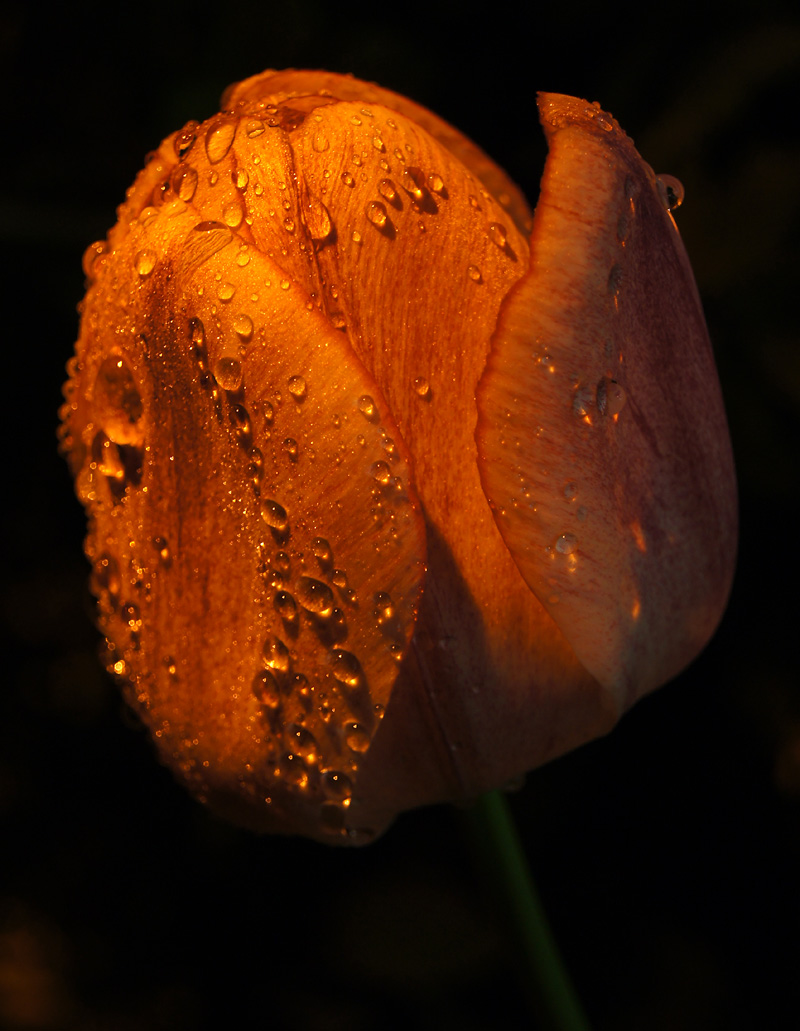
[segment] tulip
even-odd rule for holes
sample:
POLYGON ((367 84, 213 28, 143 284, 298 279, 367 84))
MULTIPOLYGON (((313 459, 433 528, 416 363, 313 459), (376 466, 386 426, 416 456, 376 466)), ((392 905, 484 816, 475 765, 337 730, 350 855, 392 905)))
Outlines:
POLYGON ((607 731, 634 701, 674 676, 704 647, 722 615, 731 583, 736 537, 735 479, 723 405, 698 293, 671 211, 681 196, 678 182, 654 174, 616 122, 595 104, 550 93, 538 98, 549 153, 534 217, 516 185, 475 145, 423 107, 377 86, 322 72, 265 72, 228 89, 219 115, 165 138, 129 191, 107 240, 88 248, 80 334, 65 390, 61 440, 89 519, 87 549, 109 665, 154 737, 161 758, 201 801, 245 826, 344 844, 369 842, 406 808, 479 795, 607 731))

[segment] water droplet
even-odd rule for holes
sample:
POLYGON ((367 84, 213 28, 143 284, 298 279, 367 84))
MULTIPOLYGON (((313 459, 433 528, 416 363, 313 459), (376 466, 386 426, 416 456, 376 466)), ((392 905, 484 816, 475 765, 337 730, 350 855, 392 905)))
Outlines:
POLYGON ((305 399, 307 391, 306 382, 302 376, 296 376, 289 377, 288 384, 288 389, 290 394, 294 397, 296 401, 301 402, 305 399))
POLYGON ((242 366, 238 359, 229 356, 225 356, 218 359, 215 364, 213 370, 213 375, 217 382, 224 390, 232 392, 238 391, 242 382, 242 366))
POLYGON ((424 187, 425 177, 419 168, 410 166, 404 169, 401 182, 404 189, 417 201, 422 201, 425 194, 424 187))
POLYGON ((321 567, 326 568, 331 566, 333 559, 333 555, 331 545, 325 538, 319 537, 315 537, 312 541, 312 551, 315 557, 318 561, 321 567))
POLYGON ((433 192, 440 195, 444 189, 444 183, 442 178, 439 174, 434 172, 428 175, 427 182, 428 188, 433 192))
POLYGON ((421 399, 425 400, 429 400, 431 396, 431 389, 427 380, 423 377, 417 377, 414 381, 414 390, 421 399))
POLYGON ((216 164, 226 156, 233 142, 236 130, 236 123, 228 120, 222 120, 210 127, 205 140, 205 147, 208 159, 212 164, 216 164))
POLYGON ((372 422, 377 420, 378 414, 373 398, 369 395, 362 395, 358 400, 357 404, 360 412, 368 421, 372 422))
POLYGON ((685 195, 685 191, 682 183, 675 177, 667 174, 656 177, 656 184, 661 202, 667 210, 674 211, 682 205, 685 195))
POLYGON ((308 774, 304 763, 301 757, 292 753, 288 753, 283 755, 280 761, 280 772, 286 782, 293 785, 301 790, 305 789, 308 783, 308 774))
POLYGON ((335 568, 332 573, 331 579, 335 586, 341 589, 346 589, 348 582, 347 576, 345 571, 341 569, 335 568))
POLYGON ((245 191, 249 183, 249 176, 246 169, 239 167, 232 174, 232 180, 237 189, 241 191, 245 191))
POLYGON ((559 553, 565 555, 572 555, 577 548, 577 539, 574 534, 566 533, 559 536, 555 543, 555 550, 559 553))
POLYGON ((316 615, 325 618, 331 615, 334 603, 333 593, 328 585, 321 581, 306 577, 301 577, 299 582, 298 599, 303 608, 316 615))
POLYGON ((171 177, 171 185, 174 192, 180 199, 186 203, 191 201, 196 191, 198 176, 196 169, 190 166, 180 165, 175 168, 171 177))
POLYGON ((290 724, 286 731, 286 742, 292 754, 301 757, 306 764, 314 765, 319 759, 317 742, 311 732, 299 724, 290 724))
POLYGON ((387 214, 385 206, 380 201, 371 201, 366 208, 366 215, 368 220, 374 225, 379 228, 385 227, 387 220, 387 214))
POLYGON ((233 327, 235 332, 243 342, 248 342, 252 336, 254 328, 252 320, 246 313, 240 313, 233 319, 233 327))
POLYGON ((373 464, 370 471, 372 477, 379 483, 385 485, 389 483, 391 476, 391 470, 387 462, 380 460, 373 464))
POLYGON ((343 650, 337 649, 332 653, 333 661, 333 667, 332 671, 334 676, 339 682, 351 687, 355 687, 359 684, 361 677, 361 667, 356 657, 350 652, 343 650))
POLYGON ((165 567, 170 567, 172 559, 167 540, 163 537, 157 536, 152 541, 154 547, 158 555, 160 564, 165 567))
POLYGON ((626 402, 626 394, 624 388, 614 380, 609 378, 603 378, 596 388, 596 403, 600 414, 604 416, 615 417, 621 412, 626 402))
POLYGON ((227 281, 219 284, 217 291, 217 296, 220 301, 227 302, 231 300, 235 293, 236 289, 234 285, 227 281))
POLYGON ((344 184, 349 187, 353 187, 354 183, 354 179, 350 173, 346 171, 344 171, 341 176, 341 179, 344 184))
POLYGON ((329 141, 323 132, 320 131, 315 134, 312 140, 312 147, 315 152, 322 153, 328 150, 330 145, 329 141))
POLYGON ((370 737, 366 730, 356 722, 352 722, 345 725, 345 740, 347 745, 351 750, 359 753, 363 753, 369 748, 370 742, 370 737))
POLYGON ((296 462, 299 454, 299 446, 297 441, 293 438, 285 438, 283 442, 283 449, 290 461, 296 462))
POLYGON ((173 146, 176 156, 179 160, 183 158, 195 141, 197 129, 200 123, 195 120, 190 120, 175 136, 173 142, 173 146))
POLYGON ((261 502, 260 510, 261 517, 268 526, 280 533, 285 533, 289 525, 287 511, 276 501, 268 499, 261 502))
POLYGON ((312 198, 309 202, 306 212, 306 223, 312 240, 322 241, 328 238, 332 233, 333 225, 328 209, 322 201, 312 198))
POLYGON ((144 435, 140 422, 143 412, 142 401, 132 372, 125 359, 120 356, 113 355, 104 359, 99 368, 94 386, 93 397, 94 406, 98 411, 98 420, 108 438, 118 444, 125 444, 139 446, 143 443, 144 435))
POLYGON ((375 608, 373 613, 379 624, 382 624, 393 619, 396 611, 390 595, 385 592, 380 592, 375 595, 375 608))
POLYGON ((252 692, 258 702, 270 709, 276 709, 280 703, 280 693, 278 683, 273 673, 268 669, 263 669, 256 674, 252 682, 252 692))
POLYGON ((488 228, 488 235, 491 242, 501 249, 505 248, 507 244, 507 232, 505 227, 501 224, 496 222, 491 222, 488 228))
POLYGON ((391 179, 386 178, 381 180, 378 185, 378 191, 384 198, 390 202, 394 201, 397 195, 395 186, 391 179))
POLYGON ((578 387, 573 398, 572 409, 574 414, 581 418, 588 417, 594 401, 594 395, 590 388, 586 387, 578 387))
POLYGON ((234 229, 240 225, 244 216, 244 210, 239 200, 234 200, 223 208, 223 221, 229 228, 234 229))
POLYGON ((482 281, 482 277, 480 269, 474 265, 470 265, 467 269, 467 273, 470 279, 475 282, 478 283, 482 281))
POLYGON ((154 250, 150 249, 143 249, 136 254, 134 261, 135 268, 139 275, 143 277, 147 276, 152 272, 157 260, 157 256, 154 250))
POLYGON ((273 604, 280 617, 287 622, 294 622, 297 618, 297 605, 292 595, 285 591, 279 591, 275 596, 273 604))
POLYGON ((288 650, 285 644, 277 636, 271 635, 266 638, 263 647, 263 653, 267 666, 272 670, 276 670, 281 673, 288 672, 290 664, 290 659, 288 650))
POLYGON ((246 122, 244 128, 246 135, 250 138, 256 138, 262 134, 265 130, 265 126, 262 120, 254 117, 246 122))
POLYGON ((322 770, 321 785, 323 792, 328 799, 341 803, 349 801, 352 795, 352 783, 348 777, 342 772, 334 769, 322 770))
POLYGON ((563 491, 563 495, 567 501, 573 501, 577 496, 577 487, 575 483, 570 481, 565 484, 563 491))
POLYGON ((296 227, 295 222, 293 218, 289 216, 286 216, 283 221, 284 227, 288 233, 294 233, 296 227))

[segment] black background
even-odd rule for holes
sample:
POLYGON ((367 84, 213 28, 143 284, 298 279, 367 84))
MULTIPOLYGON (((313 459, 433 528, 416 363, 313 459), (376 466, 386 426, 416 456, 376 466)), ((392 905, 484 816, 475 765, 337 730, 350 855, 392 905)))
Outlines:
POLYGON ((85 3, 44 16, 36 5, 6 4, 0 17, 1 137, 0 204, 3 328, 2 685, 0 705, 0 1028, 193 1029, 228 1027, 336 1029, 529 1027, 502 932, 470 863, 457 811, 446 807, 404 815, 374 847, 341 852, 301 841, 256 838, 214 820, 177 788, 127 716, 100 665, 81 543, 85 522, 54 441, 63 370, 76 334, 83 248, 105 233, 146 152, 188 119, 210 117, 226 84, 269 67, 325 67, 374 79, 429 106, 476 139, 534 198, 545 152, 535 113, 536 89, 575 93, 612 110, 652 166, 682 179, 688 197, 678 217, 706 307, 727 403, 740 480, 742 528, 739 568, 728 613, 707 652, 674 683, 640 704, 610 736, 532 774, 512 802, 553 927, 595 1028, 612 1030, 789 1028, 798 1020, 800 819, 797 560, 800 346, 795 300, 800 212, 800 25, 794 4, 765 0, 734 18, 735 5, 528 4, 523 12, 500 0, 473 14, 449 3, 377 0, 372 5, 236 1, 212 6, 144 1, 135 6, 85 3))

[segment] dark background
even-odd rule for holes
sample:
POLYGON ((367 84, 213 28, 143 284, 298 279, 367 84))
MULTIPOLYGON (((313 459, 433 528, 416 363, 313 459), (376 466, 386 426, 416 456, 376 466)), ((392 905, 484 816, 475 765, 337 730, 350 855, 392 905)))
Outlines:
POLYGON ((379 81, 428 105, 472 136, 534 197, 545 154, 533 96, 541 88, 597 99, 620 120, 650 164, 683 180, 688 197, 678 217, 705 304, 729 413, 741 488, 742 550, 730 608, 713 643, 685 674, 630 713, 612 735, 532 774, 512 802, 547 910, 594 1027, 611 1031, 790 1028, 800 1019, 800 711, 797 584, 800 340, 796 310, 800 200, 800 27, 795 4, 764 0, 735 17, 736 5, 527 5, 524 15, 500 0, 471 15, 459 5, 375 0, 372 5, 237 1, 209 6, 144 1, 135 6, 86 3, 43 16, 37 5, 5 4, 0 19, 1 134, 0 207, 3 327, 2 688, 0 692, 0 1027, 12 1029, 215 1029, 229 1026, 320 1029, 528 1027, 512 963, 487 896, 471 866, 457 810, 442 808, 404 815, 380 842, 363 851, 335 851, 301 841, 255 838, 212 819, 177 788, 129 719, 99 663, 82 547, 84 519, 54 440, 63 369, 77 331, 82 249, 105 233, 146 152, 188 119, 210 117, 226 84, 269 67, 325 67, 379 81))

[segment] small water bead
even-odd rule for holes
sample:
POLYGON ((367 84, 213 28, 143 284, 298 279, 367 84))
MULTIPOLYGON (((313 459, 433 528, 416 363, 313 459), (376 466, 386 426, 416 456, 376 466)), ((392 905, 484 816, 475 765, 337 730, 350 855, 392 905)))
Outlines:
POLYGON ((295 232, 295 228, 296 228, 294 219, 290 216, 286 216, 283 221, 283 225, 287 232, 291 234, 295 232))
POLYGON ((305 220, 312 240, 319 241, 325 240, 332 234, 333 224, 329 211, 322 201, 312 198, 305 213, 305 220))
POLYGON ((233 329, 242 342, 248 342, 252 337, 254 329, 252 320, 246 313, 240 313, 233 319, 233 329))
POLYGON ((288 673, 290 664, 290 658, 288 650, 285 644, 276 636, 270 634, 265 641, 263 647, 263 653, 267 666, 272 670, 276 670, 281 673, 288 673))
POLYGON ((575 415, 581 418, 588 418, 595 399, 593 391, 587 387, 579 387, 574 394, 572 405, 572 410, 575 415))
POLYGON ((667 174, 656 177, 656 184, 660 199, 665 208, 670 211, 674 211, 682 205, 685 195, 685 190, 682 183, 675 177, 667 174))
POLYGON ((118 444, 142 445, 144 437, 143 430, 140 424, 143 412, 143 404, 132 371, 123 357, 112 355, 104 359, 98 370, 93 392, 93 399, 102 427, 108 438, 118 444))
POLYGON ((325 618, 332 614, 334 603, 333 593, 328 585, 321 581, 308 577, 301 577, 299 582, 298 599, 303 608, 315 615, 325 618))
POLYGON ((221 302, 227 302, 231 300, 235 293, 236 289, 234 285, 227 281, 219 284, 217 291, 217 296, 221 302))
POLYGON ((279 770, 281 775, 286 782, 293 785, 297 788, 303 790, 308 786, 308 773, 305 765, 301 757, 291 753, 286 753, 281 759, 279 766, 279 770))
POLYGON ((328 799, 344 804, 348 804, 352 796, 352 792, 353 788, 352 783, 345 773, 334 769, 322 770, 321 783, 322 790, 328 799))
POLYGON ((307 390, 306 380, 302 376, 296 375, 289 378, 288 383, 288 391, 297 402, 301 402, 306 398, 307 390))
POLYGON ((429 400, 431 396, 431 389, 428 381, 423 377, 416 377, 413 384, 416 393, 422 400, 429 400))
POLYGON ((374 615, 380 625, 393 619, 396 613, 395 607, 390 595, 385 592, 378 592, 375 597, 375 604, 374 615))
POLYGON ((328 138, 323 132, 319 131, 314 136, 312 140, 312 147, 315 152, 322 153, 328 150, 330 145, 328 138))
POLYGON ((623 271, 621 266, 615 263, 610 270, 607 282, 607 290, 613 297, 617 298, 621 289, 623 277, 623 271))
POLYGON ((356 657, 350 652, 336 648, 332 654, 333 662, 332 672, 337 681, 350 687, 355 687, 360 683, 361 677, 361 666, 356 657))
POLYGON ((362 395, 358 400, 357 405, 360 412, 367 420, 371 422, 376 420, 378 416, 377 409, 373 399, 370 395, 362 395))
POLYGON ((380 201, 371 201, 366 208, 366 215, 368 220, 379 229, 385 226, 388 218, 385 206, 380 201))
POLYGON ((428 187, 433 193, 440 194, 444 191, 444 183, 442 178, 439 174, 434 172, 428 175, 427 182, 428 187))
POLYGON ((331 580, 335 586, 341 589, 347 588, 348 582, 347 574, 343 569, 336 568, 332 571, 331 580))
POLYGON ((179 165, 173 171, 170 178, 170 184, 171 188, 181 201, 187 203, 191 201, 195 193, 198 179, 197 171, 192 166, 179 165))
POLYGON ((236 122, 225 120, 217 123, 209 129, 205 141, 205 147, 208 160, 213 164, 220 162, 227 154, 233 142, 236 130, 236 122))
POLYGON ((387 462, 380 460, 372 465, 370 472, 372 478, 382 485, 389 484, 391 477, 391 469, 387 462))
POLYGON ((297 440, 293 438, 285 438, 283 442, 283 449, 290 461, 295 462, 297 461, 299 454, 299 446, 297 440))
POLYGON ((419 168, 410 166, 403 170, 402 179, 402 186, 415 200, 420 201, 424 199, 424 189, 425 177, 419 168))
POLYGON ((467 269, 467 273, 470 279, 478 284, 482 281, 482 277, 480 269, 474 265, 470 265, 467 269))
POLYGON ((278 502, 270 499, 267 499, 261 502, 260 511, 261 517, 267 525, 280 533, 284 533, 288 528, 289 525, 287 512, 278 502))
POLYGON ((330 543, 325 538, 319 537, 315 537, 312 541, 312 552, 322 568, 327 568, 331 566, 333 559, 333 553, 330 543))
POLYGON ((566 555, 571 555, 576 551, 578 543, 575 534, 566 533, 559 536, 555 543, 555 549, 559 554, 566 555))
POLYGON ((242 221, 244 216, 244 210, 239 200, 230 202, 223 210, 223 221, 229 228, 234 229, 238 228, 242 221))
POLYGON ((278 591, 275 596, 273 603, 275 610, 284 621, 291 623, 297 620, 297 606, 294 598, 289 592, 283 591, 278 591))
POLYGON ((238 359, 229 356, 225 356, 218 359, 215 363, 213 369, 213 375, 220 387, 227 391, 232 392, 238 391, 241 386, 243 376, 241 363, 238 359))
POLYGON ((92 456, 100 472, 108 478, 117 481, 122 481, 125 477, 126 470, 117 445, 111 441, 102 431, 95 435, 92 446, 92 456))
POLYGON ((614 380, 609 378, 604 378, 598 385, 596 391, 596 403, 601 416, 616 417, 624 408, 627 398, 624 388, 614 380))
POLYGON ((137 253, 134 260, 134 264, 137 272, 141 277, 147 277, 153 270, 157 260, 157 256, 155 251, 151 249, 143 249, 137 253))
POLYGON ((264 401, 262 405, 262 413, 267 424, 270 425, 274 422, 274 408, 270 401, 264 401))
POLYGON ((501 223, 491 222, 488 228, 488 234, 490 241, 502 250, 507 246, 507 232, 505 227, 501 223))
POLYGON ((256 674, 252 682, 251 689, 253 694, 258 702, 270 709, 276 709, 280 703, 280 692, 278 683, 274 675, 270 669, 263 669, 256 674))
POLYGON ((386 149, 385 145, 383 141, 379 136, 374 136, 372 140, 373 147, 380 152, 384 153, 386 149))
POLYGON ((576 484, 571 481, 566 483, 563 489, 563 495, 567 501, 574 501, 578 493, 576 484))
POLYGON ((349 187, 354 187, 354 180, 352 175, 348 172, 344 171, 341 176, 341 179, 344 184, 349 187))
POLYGON ((319 751, 317 743, 312 733, 300 724, 290 724, 286 731, 286 744, 290 749, 291 753, 303 759, 306 764, 311 765, 316 764, 319 758, 319 751))
POLYGON ((186 123, 182 130, 177 133, 173 141, 173 146, 177 159, 182 159, 194 143, 199 125, 198 121, 193 120, 186 123))
POLYGON ((345 741, 348 747, 353 751, 359 753, 363 753, 369 748, 370 742, 370 735, 361 725, 356 722, 352 722, 345 725, 345 741))
POLYGON ((285 580, 289 576, 291 565, 290 557, 285 551, 278 551, 275 555, 273 565, 273 570, 281 580, 285 580))
POLYGON ((249 183, 249 175, 245 168, 237 168, 231 172, 232 180, 237 189, 242 192, 246 190, 249 183))
POLYGON ((244 130, 249 139, 258 138, 265 130, 265 126, 262 120, 257 118, 254 118, 249 120, 245 123, 244 130))
POLYGON ((394 201, 397 195, 395 186, 391 179, 385 178, 380 180, 378 187, 378 192, 390 203, 394 201))

